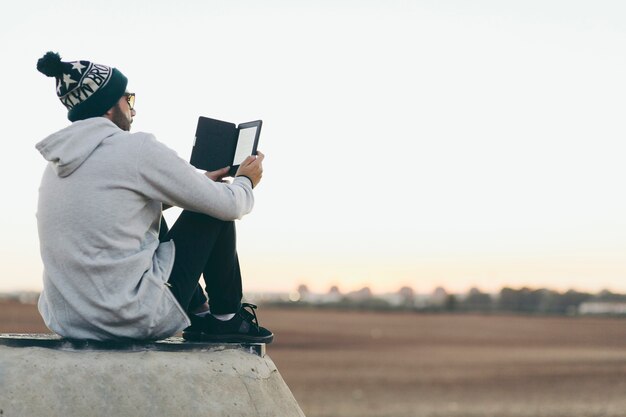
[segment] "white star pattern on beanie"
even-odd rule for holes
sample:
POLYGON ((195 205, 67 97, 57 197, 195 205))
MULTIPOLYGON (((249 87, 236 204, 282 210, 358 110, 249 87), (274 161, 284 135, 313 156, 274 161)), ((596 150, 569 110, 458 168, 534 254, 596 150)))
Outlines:
POLYGON ((73 83, 77 83, 77 81, 72 80, 69 74, 63 74, 63 81, 66 85, 65 89, 69 89, 70 84, 73 83))
POLYGON ((58 80, 57 83, 57 95, 61 95, 61 90, 62 84, 61 80, 58 80))
POLYGON ((72 69, 76 70, 80 73, 78 74, 82 74, 82 70, 87 67, 83 65, 79 62, 81 61, 76 61, 71 63, 72 65, 72 69))

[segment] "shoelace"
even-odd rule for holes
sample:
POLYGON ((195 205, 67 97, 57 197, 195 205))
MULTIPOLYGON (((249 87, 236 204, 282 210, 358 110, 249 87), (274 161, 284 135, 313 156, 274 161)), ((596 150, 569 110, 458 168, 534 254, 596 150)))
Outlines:
POLYGON ((242 303, 241 308, 242 317, 256 327, 257 330, 259 330, 259 325, 255 310, 257 309, 257 305, 249 303, 242 303), (246 308, 250 308, 247 311, 246 308))

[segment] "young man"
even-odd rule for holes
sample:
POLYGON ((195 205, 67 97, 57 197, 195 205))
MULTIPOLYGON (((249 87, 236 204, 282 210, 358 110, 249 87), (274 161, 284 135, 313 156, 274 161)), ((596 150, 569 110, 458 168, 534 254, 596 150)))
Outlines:
POLYGON ((184 329, 183 336, 188 339, 222 342, 272 342, 273 334, 258 324, 254 305, 242 303, 241 277, 235 244, 235 220, 250 212, 253 206, 253 188, 261 181, 263 154, 245 159, 231 183, 222 182, 229 168, 203 174, 147 133, 129 133, 134 115, 134 94, 127 92, 127 79, 118 69, 85 61, 63 62, 57 53, 48 52, 37 63, 38 71, 56 79, 58 97, 68 110, 68 118, 72 124, 39 142, 36 147, 49 163, 43 175, 39 193, 37 216, 41 255, 44 264, 43 287, 38 306, 45 323, 53 331, 67 338, 100 340, 121 339, 161 339, 184 329), (184 210, 170 231, 162 218, 162 209, 170 206, 181 206, 184 210), (204 276, 209 301, 198 284, 200 275, 204 276))

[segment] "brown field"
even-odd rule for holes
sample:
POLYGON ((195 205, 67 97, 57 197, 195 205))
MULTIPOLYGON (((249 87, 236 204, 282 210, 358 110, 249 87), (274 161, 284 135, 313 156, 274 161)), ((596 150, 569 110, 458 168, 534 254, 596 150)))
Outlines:
MULTIPOLYGON (((591 416, 626 416, 626 319, 597 318, 460 315, 434 315, 403 313, 369 313, 265 308, 259 309, 261 323, 275 331, 276 341, 267 350, 307 416, 353 417, 380 416, 503 416, 559 416, 568 417, 591 416)), ((34 305, 0 304, 0 332, 46 332, 34 305)))

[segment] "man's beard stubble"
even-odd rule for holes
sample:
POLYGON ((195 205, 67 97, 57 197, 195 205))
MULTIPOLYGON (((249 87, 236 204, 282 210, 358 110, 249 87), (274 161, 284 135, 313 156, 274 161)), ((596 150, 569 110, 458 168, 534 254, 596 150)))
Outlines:
POLYGON ((118 126, 121 129, 125 131, 130 131, 132 120, 128 118, 124 112, 120 108, 118 103, 112 109, 112 113, 111 118, 112 122, 118 126))

